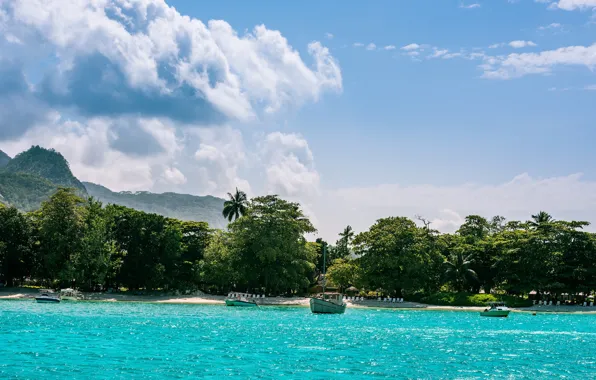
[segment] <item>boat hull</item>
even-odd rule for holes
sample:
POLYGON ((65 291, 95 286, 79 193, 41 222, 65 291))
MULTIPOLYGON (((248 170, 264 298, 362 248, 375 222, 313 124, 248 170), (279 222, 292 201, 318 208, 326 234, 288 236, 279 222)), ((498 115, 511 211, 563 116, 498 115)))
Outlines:
POLYGON ((339 305, 335 303, 324 300, 317 298, 310 298, 310 308, 312 313, 319 314, 343 314, 347 308, 345 303, 339 305))
POLYGON ((41 303, 60 303, 60 299, 56 298, 36 298, 36 302, 41 303))
POLYGON ((508 317, 508 316, 510 312, 509 310, 499 310, 497 311, 490 311, 480 312, 480 316, 487 317, 499 317, 503 318, 508 317))
POLYGON ((238 300, 230 299, 226 299, 225 302, 227 306, 247 307, 252 307, 257 306, 256 302, 253 301, 253 302, 238 300))

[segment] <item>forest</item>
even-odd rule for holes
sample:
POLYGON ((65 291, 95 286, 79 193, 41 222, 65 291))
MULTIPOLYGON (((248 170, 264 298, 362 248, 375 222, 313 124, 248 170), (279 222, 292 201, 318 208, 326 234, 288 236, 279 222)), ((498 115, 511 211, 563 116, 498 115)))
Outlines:
POLYGON ((531 216, 528 221, 507 221, 499 215, 489 219, 471 214, 454 234, 438 233, 423 217, 416 221, 405 217, 388 217, 377 220, 368 230, 356 234, 349 225, 339 233, 337 242, 331 243, 318 239, 309 242, 307 237, 316 236, 316 230, 298 204, 270 195, 249 199, 241 190, 230 195, 221 212, 230 221, 226 230, 213 229, 205 222, 182 221, 111 204, 103 205, 93 198, 83 199, 71 188, 59 188, 38 210, 24 213, 13 207, 0 205, 0 282, 8 286, 38 285, 58 287, 73 287, 86 291, 117 289, 152 291, 179 291, 200 290, 214 294, 224 294, 232 290, 279 295, 304 295, 321 290, 324 251, 327 265, 327 285, 342 291, 357 288, 361 295, 381 295, 422 299, 445 293, 495 293, 525 297, 532 291, 553 296, 564 294, 587 294, 596 289, 596 234, 585 232, 588 222, 556 220, 543 210, 531 216))

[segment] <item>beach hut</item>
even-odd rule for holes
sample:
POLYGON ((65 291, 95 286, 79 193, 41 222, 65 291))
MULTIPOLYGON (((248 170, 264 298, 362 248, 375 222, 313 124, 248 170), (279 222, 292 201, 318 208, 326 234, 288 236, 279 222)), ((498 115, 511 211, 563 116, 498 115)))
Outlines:
POLYGON ((354 295, 358 294, 359 291, 360 290, 353 286, 349 286, 345 291, 346 294, 350 296, 354 296, 354 295))

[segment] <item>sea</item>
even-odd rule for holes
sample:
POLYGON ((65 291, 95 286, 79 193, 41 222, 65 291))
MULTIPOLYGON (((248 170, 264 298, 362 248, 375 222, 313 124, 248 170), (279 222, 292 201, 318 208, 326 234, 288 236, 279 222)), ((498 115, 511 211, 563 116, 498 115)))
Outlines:
POLYGON ((478 312, 363 309, 348 308, 344 315, 314 315, 305 307, 268 307, 246 308, 205 305, 184 305, 141 303, 77 302, 54 304, 41 304, 26 300, 18 301, 0 301, 0 379, 216 379, 230 378, 247 379, 530 379, 596 379, 596 315, 511 313, 509 318, 483 318, 478 312))

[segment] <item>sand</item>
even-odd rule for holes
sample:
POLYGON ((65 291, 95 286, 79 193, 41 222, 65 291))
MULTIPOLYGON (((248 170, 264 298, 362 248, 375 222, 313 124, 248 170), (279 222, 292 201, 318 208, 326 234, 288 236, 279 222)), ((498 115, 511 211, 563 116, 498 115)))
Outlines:
MULTIPOLYGON (((199 295, 170 296, 166 295, 161 296, 100 293, 85 293, 85 300, 103 302, 143 302, 156 303, 181 304, 224 305, 226 297, 207 295, 199 292, 199 295)), ((365 300, 363 301, 347 301, 348 307, 354 308, 423 310, 468 311, 482 311, 486 307, 467 307, 431 305, 413 302, 391 303, 374 300, 365 300)), ((531 307, 521 308, 512 308, 512 312, 563 313, 596 314, 596 307, 570 306, 556 306, 536 305, 531 307)), ((264 306, 295 306, 308 307, 310 298, 300 297, 269 297, 256 299, 257 304, 264 306)), ((34 289, 0 289, 0 300, 14 300, 33 299, 39 292, 34 289)))

